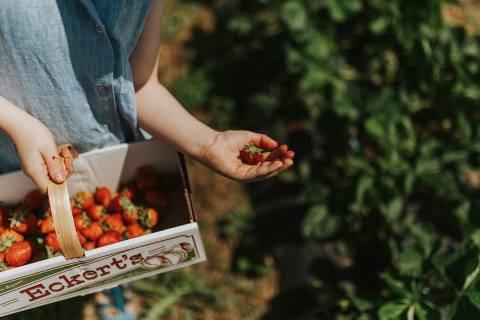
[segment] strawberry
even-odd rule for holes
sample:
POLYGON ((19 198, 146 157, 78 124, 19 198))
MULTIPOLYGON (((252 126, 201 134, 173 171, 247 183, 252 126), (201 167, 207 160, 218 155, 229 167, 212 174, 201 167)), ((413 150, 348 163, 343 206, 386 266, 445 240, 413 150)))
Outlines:
POLYGON ((123 221, 124 219, 125 224, 129 225, 138 223, 139 217, 139 212, 138 210, 134 210, 132 211, 124 212, 122 215, 123 221))
POLYGON ((145 234, 145 229, 141 226, 139 224, 135 223, 128 226, 127 227, 125 231, 125 235, 127 239, 130 239, 141 236, 145 234))
POLYGON ((87 212, 88 215, 92 220, 97 221, 101 220, 105 215, 106 210, 105 209, 103 205, 95 205, 91 207, 90 207, 87 212))
POLYGON ((96 240, 101 236, 103 232, 101 224, 97 222, 92 222, 86 228, 80 229, 80 232, 89 240, 95 241, 96 240))
POLYGON ((106 232, 99 237, 97 241, 97 245, 98 247, 102 247, 108 245, 119 242, 123 239, 121 239, 121 235, 119 232, 112 230, 106 232))
POLYGON ((87 227, 91 224, 91 219, 87 216, 85 212, 83 212, 83 213, 74 217, 74 223, 77 230, 81 230, 87 227))
POLYGON ((45 238, 45 245, 49 246, 54 253, 56 252, 60 252, 61 250, 60 244, 59 244, 56 233, 54 232, 49 232, 45 238))
POLYGON ((105 187, 100 187, 102 188, 97 188, 95 194, 95 199, 96 203, 101 205, 105 207, 107 207, 111 199, 111 193, 109 189, 105 187))
POLYGON ((114 230, 120 233, 121 233, 125 230, 125 226, 122 219, 122 214, 118 213, 110 215, 109 215, 103 220, 104 226, 106 230, 114 230))
POLYGON ((122 205, 119 203, 123 200, 121 199, 129 199, 124 196, 120 195, 118 195, 114 197, 107 207, 108 211, 115 212, 122 212, 123 210, 122 205))
POLYGON ((83 248, 86 250, 91 250, 96 248, 96 244, 95 241, 88 241, 83 244, 83 248))
POLYGON ((78 191, 74 198, 75 207, 79 207, 85 210, 89 208, 94 205, 94 197, 92 193, 84 191, 80 191, 79 193, 78 191))
POLYGON ((5 252, 0 251, 0 264, 4 263, 5 259, 5 252))
POLYGON ((35 191, 32 191, 24 198, 23 203, 30 208, 34 210, 37 210, 42 208, 47 201, 47 196, 42 193, 42 192, 38 190, 33 190, 35 191))
POLYGON ((20 241, 15 243, 10 247, 6 253, 6 259, 8 266, 13 267, 18 267, 23 265, 27 263, 30 259, 32 255, 32 248, 31 244, 27 241, 20 241))
POLYGON ((118 213, 123 213, 123 219, 124 217, 126 223, 129 224, 136 222, 136 221, 138 214, 138 210, 137 208, 128 197, 119 195, 119 196, 115 197, 111 202, 108 209, 113 212, 118 213))
POLYGON ((52 216, 47 216, 43 219, 41 219, 37 221, 37 223, 38 231, 43 234, 47 234, 51 232, 55 231, 55 228, 52 216))
POLYGON ((155 187, 158 185, 158 181, 154 170, 153 167, 149 166, 143 166, 139 168, 138 167, 136 174, 136 180, 135 178, 137 188, 142 191, 144 190, 155 187))
POLYGON ((120 194, 132 200, 137 198, 139 192, 135 184, 136 183, 131 183, 124 187, 120 194))
POLYGON ((166 203, 166 199, 164 195, 160 189, 150 189, 145 192, 144 197, 145 201, 149 206, 156 207, 165 207, 167 202, 166 203))
POLYGON ((75 216, 80 215, 83 211, 83 209, 80 204, 79 205, 74 197, 71 197, 70 200, 72 211, 72 215, 75 216))
POLYGON ((24 239, 23 235, 19 234, 15 230, 7 228, 0 235, 0 251, 5 252, 15 243, 21 241, 25 240, 24 239))
POLYGON ((77 229, 77 236, 79 241, 82 246, 87 242, 87 240, 85 236, 80 232, 77 229))
POLYGON ((142 208, 139 212, 139 218, 140 224, 144 227, 148 229, 150 229, 156 226, 158 222, 158 218, 159 216, 158 212, 154 209, 152 208, 148 208, 146 209, 142 208))
POLYGON ((257 165, 257 164, 262 162, 262 155, 263 149, 260 148, 252 144, 248 144, 250 145, 245 145, 243 149, 241 150, 240 151, 240 158, 243 163, 251 165, 257 165))
POLYGON ((1 207, 0 205, 0 227, 6 226, 8 221, 8 209, 5 207, 1 207))
POLYGON ((10 227, 16 231, 23 234, 27 233, 35 233, 37 225, 37 221, 36 216, 29 210, 32 210, 22 205, 21 205, 15 208, 12 216, 10 219, 11 220, 10 227))

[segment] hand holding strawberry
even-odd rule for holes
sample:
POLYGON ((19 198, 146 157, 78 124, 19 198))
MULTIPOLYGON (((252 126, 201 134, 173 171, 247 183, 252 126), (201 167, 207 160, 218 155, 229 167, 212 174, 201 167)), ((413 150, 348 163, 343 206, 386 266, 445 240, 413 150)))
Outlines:
MULTIPOLYGON (((239 181, 251 181, 264 179, 276 175, 286 169, 293 165, 293 153, 287 151, 286 156, 282 157, 273 156, 269 158, 271 152, 260 152, 263 160, 254 165, 242 162, 243 157, 239 156, 239 151, 244 149, 246 145, 252 145, 263 150, 274 150, 279 145, 276 141, 265 135, 243 130, 230 130, 218 133, 206 147, 204 147, 200 154, 199 160, 210 168, 227 177, 239 181)), ((249 151, 253 151, 253 148, 249 147, 249 151)))

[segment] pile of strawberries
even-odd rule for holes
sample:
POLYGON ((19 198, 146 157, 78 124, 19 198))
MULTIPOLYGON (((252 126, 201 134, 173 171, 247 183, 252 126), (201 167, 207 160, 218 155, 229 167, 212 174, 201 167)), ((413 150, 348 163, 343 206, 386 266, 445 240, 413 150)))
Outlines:
MULTIPOLYGON (((115 193, 104 187, 98 187, 94 193, 84 191, 78 193, 71 198, 72 211, 79 241, 86 250, 104 246, 128 239, 138 237, 151 232, 157 226, 159 218, 167 205, 167 194, 174 186, 177 180, 175 176, 169 173, 156 174, 153 168, 148 165, 138 168, 135 180, 123 187, 119 193, 115 193)), ((20 204, 12 207, 0 206, 0 270, 15 267, 34 262, 60 254, 61 250, 57 238, 47 196, 36 190, 29 193, 20 204)))

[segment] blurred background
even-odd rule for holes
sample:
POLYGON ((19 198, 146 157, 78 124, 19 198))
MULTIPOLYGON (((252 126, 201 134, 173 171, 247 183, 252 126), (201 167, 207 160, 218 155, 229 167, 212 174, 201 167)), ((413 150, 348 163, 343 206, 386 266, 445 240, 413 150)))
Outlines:
MULTIPOLYGON (((296 151, 295 167, 270 181, 242 185, 227 180, 192 162, 190 166, 200 225, 209 260, 201 265, 131 283, 142 311, 141 319, 364 319, 456 319, 467 320, 480 319, 480 75, 480 4, 474 0, 443 1, 383 0, 225 0, 207 1, 169 0, 166 6, 162 35, 163 39, 158 75, 162 81, 194 115, 218 129, 239 128, 265 132, 296 151)), ((96 319, 90 297, 83 297, 14 315, 7 319, 96 319)))

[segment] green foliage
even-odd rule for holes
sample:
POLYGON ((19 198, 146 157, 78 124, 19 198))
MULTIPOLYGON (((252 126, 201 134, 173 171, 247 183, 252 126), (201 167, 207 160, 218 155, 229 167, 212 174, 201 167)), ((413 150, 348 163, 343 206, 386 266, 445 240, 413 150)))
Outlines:
MULTIPOLYGON (((476 37, 468 37, 462 29, 450 26, 441 18, 442 1, 320 0, 279 1, 269 0, 240 1, 228 0, 211 3, 215 16, 215 30, 207 32, 197 31, 188 46, 191 51, 191 68, 173 87, 176 94, 191 108, 202 108, 211 114, 214 124, 221 128, 241 127, 269 132, 277 137, 284 137, 297 152, 297 159, 294 184, 302 187, 290 195, 305 205, 296 210, 293 223, 285 223, 277 211, 268 222, 278 234, 294 234, 295 238, 341 248, 336 254, 353 262, 332 274, 314 272, 311 288, 317 305, 308 314, 341 319, 480 319, 479 235, 480 225, 478 214, 480 142, 479 112, 480 84, 480 43, 476 37), (346 299, 346 303, 332 307, 332 300, 341 301, 346 299), (350 284, 349 288, 339 285, 343 280, 350 284)), ((270 245, 258 229, 249 227, 249 237, 257 235, 259 246, 268 251, 270 245)))

